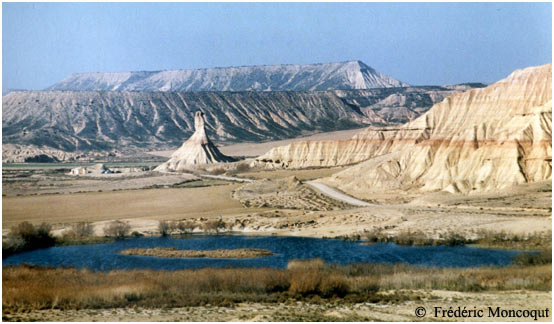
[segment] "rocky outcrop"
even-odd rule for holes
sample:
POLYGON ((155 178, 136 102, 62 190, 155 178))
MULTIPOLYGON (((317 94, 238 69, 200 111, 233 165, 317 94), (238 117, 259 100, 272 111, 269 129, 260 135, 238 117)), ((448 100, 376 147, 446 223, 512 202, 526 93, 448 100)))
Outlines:
POLYGON ((538 181, 551 178, 552 112, 552 95, 551 64, 515 71, 505 79, 483 89, 475 89, 449 97, 415 120, 397 128, 369 129, 356 135, 352 140, 334 142, 294 143, 286 147, 277 148, 258 158, 257 163, 275 166, 300 167, 338 165, 366 161, 322 181, 361 198, 368 197, 371 192, 398 189, 407 190, 411 189, 424 191, 441 190, 463 193, 505 188, 520 183, 538 181))
POLYGON ((192 166, 234 161, 234 159, 223 154, 219 151, 215 145, 211 142, 207 136, 205 128, 204 113, 199 111, 195 115, 195 132, 178 150, 173 153, 168 161, 155 168, 155 171, 183 171, 187 170, 192 166))
POLYGON ((12 92, 2 98, 3 109, 2 138, 4 144, 30 145, 69 152, 82 151, 96 151, 161 150, 173 149, 182 144, 182 140, 191 136, 194 131, 194 112, 200 110, 206 114, 206 129, 211 139, 217 142, 262 142, 303 136, 324 132, 363 127, 369 125, 396 125, 414 119, 437 102, 457 91, 439 87, 418 87, 362 90, 310 92, 131 92, 75 91, 34 91, 12 92))
POLYGON ((376 71, 359 60, 334 63, 302 65, 283 65, 249 66, 188 70, 171 70, 147 72, 93 73, 75 73, 46 90, 92 90, 115 91, 312 91, 405 87, 409 85, 376 71))

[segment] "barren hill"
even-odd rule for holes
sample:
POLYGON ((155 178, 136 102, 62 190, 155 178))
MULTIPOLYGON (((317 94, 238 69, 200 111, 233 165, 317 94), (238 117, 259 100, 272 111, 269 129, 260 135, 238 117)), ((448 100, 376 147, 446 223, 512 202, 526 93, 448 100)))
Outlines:
POLYGON ((551 178, 552 112, 552 91, 551 64, 516 71, 506 78, 488 87, 455 94, 432 107, 429 111, 413 121, 402 126, 377 129, 371 128, 346 141, 301 142, 277 148, 258 158, 259 163, 279 167, 300 167, 347 164, 368 160, 323 180, 327 183, 359 197, 368 197, 372 191, 417 189, 428 191, 444 189, 455 192, 469 192, 505 188, 514 184, 537 181, 551 178))
POLYGON ((3 110, 2 119, 3 143, 41 147, 66 151, 109 150, 116 149, 120 151, 134 149, 151 150, 172 149, 178 146, 194 132, 194 113, 201 109, 206 115, 206 131, 215 142, 259 142, 290 138, 322 132, 356 128, 371 125, 397 125, 416 118, 434 103, 457 91, 439 87, 417 87, 362 90, 312 92, 185 92, 85 91, 23 91, 10 93, 2 98, 3 110))
POLYGON ((130 72, 102 73, 76 73, 51 86, 45 90, 92 90, 123 91, 127 90, 140 91, 286 91, 308 91, 361 89, 399 87, 408 87, 407 83, 402 82, 380 73, 360 61, 348 61, 335 63, 300 65, 277 65, 232 67, 207 69, 130 72))

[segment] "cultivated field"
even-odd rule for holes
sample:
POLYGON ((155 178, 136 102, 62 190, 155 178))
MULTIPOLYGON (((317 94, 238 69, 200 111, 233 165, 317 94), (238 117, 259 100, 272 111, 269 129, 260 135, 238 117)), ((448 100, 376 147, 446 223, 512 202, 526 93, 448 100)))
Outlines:
POLYGON ((119 219, 137 219, 166 220, 175 219, 224 216, 258 211, 263 209, 246 210, 238 201, 231 199, 231 191, 239 186, 239 184, 228 184, 215 186, 190 188, 134 190, 110 192, 98 192, 15 197, 4 197, 2 207, 3 216, 2 220, 4 230, 23 221, 28 221, 34 224, 44 222, 55 224, 60 223, 70 223, 82 221, 92 222, 119 219))

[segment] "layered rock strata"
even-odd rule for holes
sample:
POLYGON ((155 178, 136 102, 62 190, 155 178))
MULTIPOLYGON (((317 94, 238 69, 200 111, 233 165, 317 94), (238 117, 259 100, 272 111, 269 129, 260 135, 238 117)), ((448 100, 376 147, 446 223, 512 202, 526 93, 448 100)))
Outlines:
POLYGON ((276 148, 257 159, 257 164, 294 168, 341 165, 365 161, 322 181, 361 198, 374 191, 389 189, 447 190, 454 192, 471 192, 505 188, 516 184, 550 179, 552 170, 552 91, 551 64, 515 71, 505 79, 483 89, 475 89, 452 95, 415 120, 397 128, 369 129, 356 135, 353 139, 344 141, 299 142, 283 147, 276 148))
POLYGON ((146 150, 172 149, 182 144, 182 139, 191 136, 194 131, 194 112, 200 110, 206 114, 206 126, 213 140, 219 142, 260 142, 291 138, 325 132, 356 128, 371 125, 397 125, 414 119, 437 102, 457 91, 439 87, 410 88, 309 92, 114 92, 92 91, 36 91, 12 92, 2 98, 2 144, 32 145, 40 148, 61 150, 66 152, 146 150))
POLYGON ((60 82, 51 86, 46 90, 92 90, 115 91, 311 91, 406 87, 410 85, 378 72, 360 61, 348 61, 332 63, 300 65, 280 65, 248 66, 202 69, 104 73, 79 73, 73 74, 60 82))

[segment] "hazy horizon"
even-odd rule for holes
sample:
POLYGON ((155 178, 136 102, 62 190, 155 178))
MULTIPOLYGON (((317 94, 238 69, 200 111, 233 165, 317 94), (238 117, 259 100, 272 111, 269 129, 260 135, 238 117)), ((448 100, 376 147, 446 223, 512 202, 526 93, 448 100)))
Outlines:
POLYGON ((515 69, 551 63, 552 33, 551 3, 46 3, 3 3, 3 76, 3 89, 41 90, 74 73, 146 71, 285 64, 311 64, 359 60, 384 74, 413 85, 439 85, 472 82, 491 83, 505 77, 515 69))

